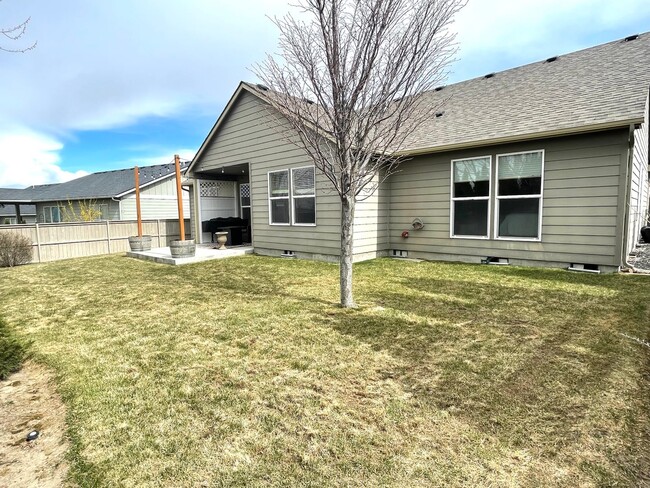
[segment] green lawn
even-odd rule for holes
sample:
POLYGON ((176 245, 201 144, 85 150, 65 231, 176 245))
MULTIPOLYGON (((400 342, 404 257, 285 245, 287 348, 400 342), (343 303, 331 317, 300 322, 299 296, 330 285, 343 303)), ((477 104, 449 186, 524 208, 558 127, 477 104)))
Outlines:
POLYGON ((0 270, 0 313, 30 346, 35 358, 54 369, 68 412, 72 481, 84 486, 634 486, 650 483, 650 347, 632 339, 650 340, 650 277, 576 274, 560 270, 376 260, 355 266, 355 293, 361 308, 349 311, 338 308, 338 267, 330 264, 249 256, 182 267, 163 266, 116 256, 66 261, 0 270))

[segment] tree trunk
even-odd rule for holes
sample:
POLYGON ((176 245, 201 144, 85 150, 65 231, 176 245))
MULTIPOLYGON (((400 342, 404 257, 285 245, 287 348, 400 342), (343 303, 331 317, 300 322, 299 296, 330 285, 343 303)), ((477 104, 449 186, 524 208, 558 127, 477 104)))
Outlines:
POLYGON ((352 285, 353 283, 353 269, 352 265, 353 251, 353 229, 355 206, 355 202, 354 197, 345 196, 342 200, 341 223, 341 238, 340 261, 340 286, 341 306, 345 308, 351 308, 356 307, 353 297, 352 285))

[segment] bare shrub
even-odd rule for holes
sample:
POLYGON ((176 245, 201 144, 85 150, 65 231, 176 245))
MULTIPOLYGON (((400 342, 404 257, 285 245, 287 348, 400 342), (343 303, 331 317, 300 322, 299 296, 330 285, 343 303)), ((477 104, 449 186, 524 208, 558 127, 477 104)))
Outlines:
POLYGON ((11 267, 29 263, 32 259, 32 242, 28 237, 21 234, 10 232, 6 232, 0 233, 0 267, 11 267))

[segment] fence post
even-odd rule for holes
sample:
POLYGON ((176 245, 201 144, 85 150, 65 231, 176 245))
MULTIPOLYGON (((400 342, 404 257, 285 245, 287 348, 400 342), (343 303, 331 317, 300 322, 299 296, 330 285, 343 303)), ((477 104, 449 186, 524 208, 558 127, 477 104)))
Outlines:
POLYGON ((108 254, 111 254, 111 242, 110 229, 110 225, 109 220, 106 220, 106 224, 107 242, 108 254))
POLYGON ((40 234, 38 221, 36 224, 35 222, 36 238, 37 250, 38 258, 38 262, 41 263, 42 262, 41 251, 40 234))
POLYGON ((161 236, 161 232, 160 219, 157 219, 157 233, 158 243, 158 247, 162 247, 161 236))

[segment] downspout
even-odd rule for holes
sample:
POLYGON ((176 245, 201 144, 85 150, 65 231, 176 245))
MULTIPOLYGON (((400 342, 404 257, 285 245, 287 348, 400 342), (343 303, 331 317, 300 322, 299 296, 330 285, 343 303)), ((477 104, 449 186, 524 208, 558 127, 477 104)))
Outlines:
POLYGON ((111 200, 117 202, 118 204, 118 220, 122 221, 122 208, 121 204, 122 200, 120 199, 116 199, 115 197, 111 197, 111 200))
POLYGON ((627 236, 629 224, 629 215, 630 213, 629 198, 632 181, 633 170, 632 172, 635 124, 630 124, 629 128, 628 149, 626 171, 626 181, 624 205, 625 205, 622 238, 622 243, 619 269, 620 268, 628 267, 626 268, 635 269, 632 265, 627 262, 628 255, 627 250, 627 236))

